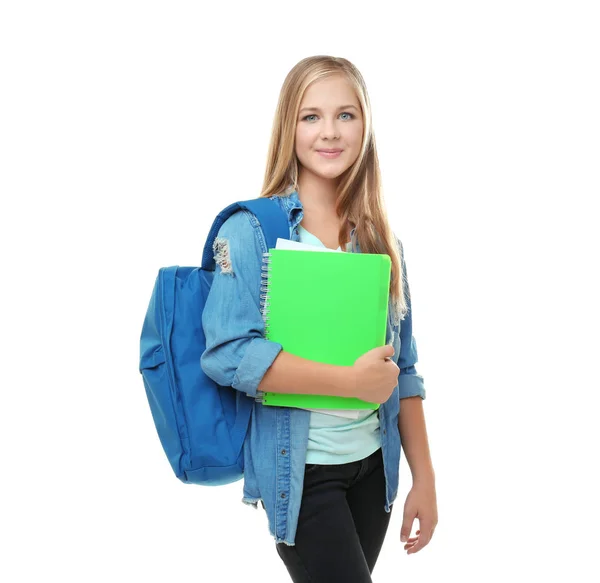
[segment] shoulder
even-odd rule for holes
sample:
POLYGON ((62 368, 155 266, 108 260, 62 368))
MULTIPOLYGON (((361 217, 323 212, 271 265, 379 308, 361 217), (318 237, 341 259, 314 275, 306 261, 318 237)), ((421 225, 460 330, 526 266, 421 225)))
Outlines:
POLYGON ((219 230, 219 235, 224 234, 235 234, 239 230, 252 232, 253 228, 249 215, 252 215, 245 209, 241 209, 236 211, 227 218, 221 226, 219 230))
POLYGON ((246 243, 257 237, 257 232, 259 226, 255 216, 249 211, 245 209, 240 209, 228 217, 221 226, 217 236, 230 238, 232 240, 240 240, 246 243))

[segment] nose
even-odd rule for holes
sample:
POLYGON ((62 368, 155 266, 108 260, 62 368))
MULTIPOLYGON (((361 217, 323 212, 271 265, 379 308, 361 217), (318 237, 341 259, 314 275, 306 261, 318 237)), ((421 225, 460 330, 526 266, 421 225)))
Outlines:
POLYGON ((321 130, 321 139, 335 139, 339 137, 339 131, 336 124, 336 120, 325 119, 322 125, 321 130))

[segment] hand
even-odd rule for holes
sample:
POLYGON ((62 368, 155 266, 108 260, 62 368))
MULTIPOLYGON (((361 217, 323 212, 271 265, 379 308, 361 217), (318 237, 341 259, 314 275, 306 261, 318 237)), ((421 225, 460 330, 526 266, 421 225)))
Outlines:
POLYGON ((389 398, 398 382, 399 368, 391 358, 394 353, 394 348, 390 344, 372 349, 360 356, 350 368, 352 376, 350 383, 352 394, 363 400, 380 404, 385 403, 389 398))
POLYGON ((435 487, 434 483, 430 482, 415 482, 408 495, 404 506, 403 523, 401 529, 401 541, 406 543, 404 547, 408 554, 413 554, 419 551, 429 543, 432 537, 438 521, 437 506, 435 487), (413 522, 415 518, 419 518, 419 523, 420 529, 416 531, 416 537, 409 537, 412 529, 413 522))

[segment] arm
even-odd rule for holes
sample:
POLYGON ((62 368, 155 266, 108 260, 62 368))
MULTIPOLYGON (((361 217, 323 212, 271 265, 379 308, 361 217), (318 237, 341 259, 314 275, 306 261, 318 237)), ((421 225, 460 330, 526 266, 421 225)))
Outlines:
POLYGON ((222 244, 220 250, 228 260, 225 273, 217 261, 211 288, 204 308, 202 322, 206 340, 206 348, 201 357, 201 366, 207 375, 222 386, 230 386, 245 393, 251 397, 257 397, 257 391, 266 391, 314 394, 328 394, 347 396, 350 384, 347 380, 348 367, 323 364, 304 359, 283 351, 281 344, 267 340, 264 336, 265 328, 260 305, 261 272, 263 248, 256 229, 243 210, 231 216, 221 227, 217 236, 222 244))
POLYGON ((435 482, 435 475, 430 455, 429 447, 422 401, 421 396, 405 398, 401 403, 398 424, 403 450, 411 471, 413 482, 435 482))
POLYGON ((351 367, 325 364, 316 362, 296 356, 282 350, 269 369, 259 385, 259 390, 265 392, 270 391, 280 393, 292 393, 343 396, 356 396, 351 391, 351 383, 349 377, 351 367))

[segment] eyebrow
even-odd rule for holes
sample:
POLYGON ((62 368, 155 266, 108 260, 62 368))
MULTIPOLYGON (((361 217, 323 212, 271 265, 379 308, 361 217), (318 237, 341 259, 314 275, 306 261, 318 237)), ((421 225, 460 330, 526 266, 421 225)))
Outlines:
MULTIPOLYGON (((299 113, 301 113, 304 111, 316 111, 320 112, 321 111, 319 108, 313 107, 306 107, 301 109, 299 113)), ((338 107, 338 110, 345 109, 354 109, 358 111, 358 107, 357 109, 354 105, 346 105, 338 107)))

